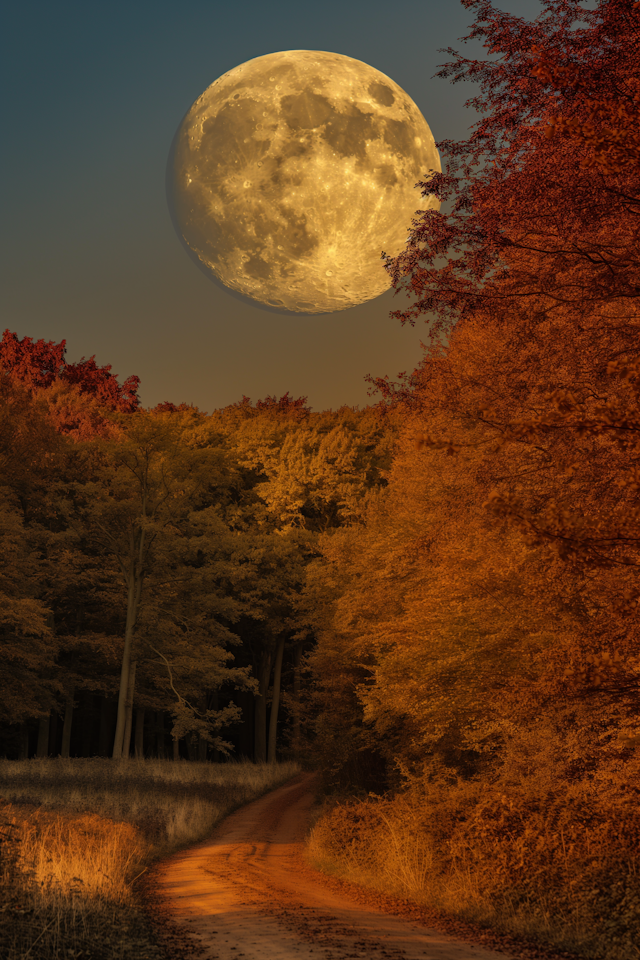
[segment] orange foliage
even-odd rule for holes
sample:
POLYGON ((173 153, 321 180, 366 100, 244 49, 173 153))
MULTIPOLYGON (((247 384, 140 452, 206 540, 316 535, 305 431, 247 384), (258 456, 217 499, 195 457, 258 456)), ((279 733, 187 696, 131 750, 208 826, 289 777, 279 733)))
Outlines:
POLYGON ((435 759, 467 776, 492 777, 501 766, 509 739, 541 717, 553 722, 546 735, 557 745, 575 729, 571 763, 561 770, 541 758, 540 769, 567 782, 596 778, 611 759, 625 782, 625 762, 638 741, 640 592, 636 570, 640 561, 640 389, 638 339, 640 170, 635 162, 640 64, 640 7, 625 0, 604 0, 586 12, 573 0, 548 0, 534 24, 495 9, 488 0, 462 0, 478 14, 470 36, 482 40, 493 57, 475 62, 456 55, 441 75, 481 82, 481 93, 471 102, 483 113, 468 142, 439 144, 449 156, 448 172, 423 185, 452 201, 450 213, 430 211, 415 219, 406 251, 386 264, 398 290, 415 299, 409 309, 394 314, 406 323, 428 315, 432 342, 421 365, 400 385, 376 381, 387 402, 403 413, 406 424, 385 491, 364 513, 363 527, 325 538, 315 579, 332 599, 318 620, 319 645, 311 661, 328 705, 317 721, 338 756, 371 745, 414 777, 424 761, 435 759), (331 712, 330 700, 351 689, 349 734, 331 712))
MULTIPOLYGON (((433 349, 396 397, 420 411, 423 421, 421 445, 458 451, 449 423, 440 434, 431 426, 437 413, 475 430, 478 465, 473 481, 476 501, 497 518, 508 518, 532 548, 551 548, 563 563, 554 577, 555 591, 581 620, 572 651, 583 666, 567 671, 566 677, 591 676, 585 657, 617 656, 634 677, 637 666, 638 590, 635 570, 640 560, 640 380, 638 376, 638 211, 640 180, 637 158, 640 111, 640 5, 623 0, 603 0, 594 11, 585 11, 572 0, 550 0, 534 24, 497 11, 488 3, 465 0, 478 13, 473 32, 498 59, 471 62, 457 55, 441 75, 480 80, 483 92, 473 101, 485 114, 466 143, 442 145, 451 153, 450 171, 461 170, 465 177, 445 176, 435 188, 453 195, 452 214, 429 213, 415 222, 407 252, 387 264, 397 285, 420 299, 399 317, 410 321, 432 309, 439 316, 432 333, 457 320, 446 349, 433 349)), ((631 695, 635 679, 618 685, 631 695)))

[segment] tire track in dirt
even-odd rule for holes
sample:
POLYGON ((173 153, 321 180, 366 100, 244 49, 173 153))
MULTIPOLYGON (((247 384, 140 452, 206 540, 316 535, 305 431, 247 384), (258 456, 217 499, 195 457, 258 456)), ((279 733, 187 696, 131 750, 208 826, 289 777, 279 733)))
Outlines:
POLYGON ((213 960, 315 960, 350 960, 355 957, 370 960, 497 960, 546 954, 514 951, 509 943, 507 953, 451 937, 422 923, 418 918, 390 914, 389 900, 325 877, 304 863, 302 853, 316 787, 315 775, 304 774, 226 817, 209 839, 168 859, 154 871, 159 898, 172 920, 189 929, 188 937, 200 946, 201 957, 213 960))

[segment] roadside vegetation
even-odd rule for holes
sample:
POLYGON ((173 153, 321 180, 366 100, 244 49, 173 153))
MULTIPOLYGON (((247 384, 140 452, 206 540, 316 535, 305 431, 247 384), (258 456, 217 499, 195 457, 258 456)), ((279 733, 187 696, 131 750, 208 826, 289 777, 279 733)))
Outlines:
POLYGON ((613 771, 598 781, 583 780, 567 786, 555 770, 541 764, 516 780, 505 771, 495 780, 479 777, 464 781, 453 773, 417 779, 396 795, 331 803, 312 830, 307 849, 308 858, 318 868, 338 877, 403 899, 408 898, 446 917, 454 917, 581 957, 632 960, 640 956, 640 876, 637 868, 640 845, 640 814, 635 796, 628 791, 628 777, 640 791, 640 762, 635 759, 621 784, 613 771))
POLYGON ((0 761, 0 956, 5 960, 79 960, 162 960, 167 952, 139 902, 138 893, 148 867, 159 858, 207 836, 224 815, 293 777, 300 769, 295 763, 261 764, 246 762, 220 764, 161 760, 118 761, 99 759, 0 761))

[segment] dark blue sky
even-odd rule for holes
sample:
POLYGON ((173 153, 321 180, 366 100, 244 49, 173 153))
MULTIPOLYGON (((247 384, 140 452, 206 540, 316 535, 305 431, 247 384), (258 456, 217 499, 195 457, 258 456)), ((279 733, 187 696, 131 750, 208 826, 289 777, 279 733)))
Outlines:
MULTIPOLYGON (((316 3, 248 0, 235 4, 206 0, 81 0, 77 2, 6 2, 0 26, 2 73, 2 325, 22 335, 67 342, 67 359, 74 361, 93 354, 121 377, 140 375, 142 405, 187 401, 209 411, 247 395, 255 399, 270 394, 306 394, 315 409, 368 402, 365 374, 382 375, 413 367, 420 357, 421 330, 402 329, 388 312, 405 302, 388 293, 368 304, 335 314, 312 317, 280 316, 240 303, 210 282, 188 258, 173 230, 165 201, 165 168, 170 143, 185 112, 211 82, 239 63, 276 50, 315 49, 337 52, 367 62, 403 86, 422 111, 436 139, 463 138, 476 117, 463 106, 474 88, 432 78, 447 46, 457 47, 473 17, 455 0, 328 0, 316 3)), ((537 0, 497 0, 501 8, 532 19, 540 9, 537 0)), ((469 56, 481 53, 467 46, 469 56)))

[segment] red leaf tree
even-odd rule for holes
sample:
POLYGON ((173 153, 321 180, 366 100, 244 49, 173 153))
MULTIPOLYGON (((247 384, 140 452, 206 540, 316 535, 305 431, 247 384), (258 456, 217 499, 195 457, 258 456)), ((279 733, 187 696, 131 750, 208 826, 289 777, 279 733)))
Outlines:
MULTIPOLYGON (((415 220, 406 252, 386 263, 397 289, 416 299, 407 309, 393 314, 404 323, 429 316, 433 349, 399 391, 415 405, 449 410, 455 417, 481 425, 502 456, 482 474, 498 488, 490 498, 491 509, 512 517, 533 539, 553 541, 567 559, 579 556, 600 563, 640 563, 640 507, 637 502, 640 449, 640 390, 638 344, 640 170, 637 162, 640 113, 640 4, 624 0, 601 0, 596 10, 583 10, 575 0, 545 0, 542 14, 532 23, 494 9, 489 0, 462 0, 477 13, 470 37, 482 40, 490 55, 485 61, 468 60, 458 54, 441 71, 442 77, 477 80, 481 92, 470 102, 482 115, 467 142, 439 144, 449 158, 448 172, 422 188, 435 190, 452 205, 449 212, 427 212, 415 220)), ((384 392, 394 394, 392 383, 378 381, 384 392)))
POLYGON ((82 394, 92 397, 101 405, 123 413, 133 413, 139 408, 140 400, 137 393, 140 381, 136 375, 127 378, 121 385, 111 372, 111 365, 97 366, 94 356, 71 365, 65 361, 66 340, 56 343, 42 339, 35 341, 29 337, 18 338, 17 334, 5 329, 0 346, 0 364, 11 376, 35 389, 51 387, 56 381, 62 381, 76 386, 82 394))
MULTIPOLYGON (((403 290, 415 302, 392 315, 410 324, 425 314, 431 315, 433 338, 481 307, 496 311, 517 310, 533 329, 558 312, 578 323, 585 313, 616 303, 622 308, 640 295, 638 241, 640 183, 638 126, 640 82, 640 4, 625 0, 602 0, 596 10, 584 10, 576 0, 545 0, 543 13, 532 23, 495 9, 489 0, 462 0, 464 6, 476 11, 476 19, 468 39, 480 40, 492 57, 473 61, 450 49, 453 58, 437 75, 456 81, 470 80, 480 84, 480 93, 467 103, 483 114, 467 141, 438 143, 448 160, 447 172, 421 184, 424 194, 433 192, 450 205, 450 212, 429 211, 416 218, 405 253, 385 261, 397 291, 403 290)), ((627 325, 616 323, 616 342, 635 343, 635 324, 627 325)))

